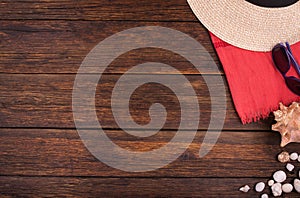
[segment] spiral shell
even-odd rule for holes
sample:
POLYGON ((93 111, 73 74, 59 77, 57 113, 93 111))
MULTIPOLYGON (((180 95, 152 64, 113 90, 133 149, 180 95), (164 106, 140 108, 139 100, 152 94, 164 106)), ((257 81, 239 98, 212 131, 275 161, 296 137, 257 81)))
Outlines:
POLYGON ((281 142, 280 146, 283 147, 292 142, 296 142, 300 143, 300 108, 299 103, 295 102, 294 102, 288 107, 284 106, 281 102, 280 105, 280 109, 276 111, 273 112, 275 119, 277 123, 272 125, 272 130, 277 131, 281 134, 281 142))

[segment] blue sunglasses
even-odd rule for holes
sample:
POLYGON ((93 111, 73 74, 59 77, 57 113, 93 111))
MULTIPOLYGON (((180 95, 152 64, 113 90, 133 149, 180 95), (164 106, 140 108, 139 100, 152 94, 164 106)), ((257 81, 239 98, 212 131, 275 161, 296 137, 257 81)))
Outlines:
POLYGON ((300 95, 300 79, 297 78, 293 76, 286 76, 286 74, 290 69, 291 62, 292 63, 295 69, 299 76, 300 76, 300 70, 299 66, 294 57, 291 50, 290 46, 288 42, 286 42, 285 45, 282 43, 277 44, 272 50, 272 57, 274 64, 279 72, 280 72, 285 80, 287 87, 294 93, 298 95, 300 95))

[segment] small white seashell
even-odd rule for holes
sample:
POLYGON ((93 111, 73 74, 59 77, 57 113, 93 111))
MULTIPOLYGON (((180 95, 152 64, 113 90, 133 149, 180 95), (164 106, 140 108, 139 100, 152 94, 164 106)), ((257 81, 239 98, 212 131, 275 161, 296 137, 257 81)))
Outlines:
POLYGON ((294 187, 297 192, 300 193, 300 180, 299 179, 295 179, 294 182, 294 187))
POLYGON ((272 192, 275 197, 280 196, 281 196, 282 192, 282 187, 281 183, 276 183, 272 185, 271 188, 272 192))
POLYGON ((282 191, 286 193, 288 193, 292 192, 293 188, 293 185, 288 183, 284 184, 282 186, 282 191))
POLYGON ((246 193, 247 192, 250 190, 250 187, 247 185, 244 186, 239 189, 239 190, 246 193))
POLYGON ((289 163, 288 162, 286 166, 287 170, 292 171, 294 170, 294 165, 293 165, 289 163))
POLYGON ((268 186, 271 186, 275 183, 274 180, 272 180, 272 179, 268 181, 268 186))
POLYGON ((297 160, 299 156, 298 157, 298 153, 295 152, 290 154, 290 159, 293 160, 297 160))
POLYGON ((269 198, 268 194, 264 193, 266 194, 262 194, 261 197, 262 198, 269 198))
POLYGON ((281 170, 277 171, 273 174, 273 177, 276 182, 280 183, 286 180, 287 176, 285 172, 281 170))
POLYGON ((260 182, 256 184, 255 187, 256 192, 262 192, 263 191, 265 187, 265 183, 264 182, 260 182))
POLYGON ((289 161, 290 160, 290 156, 288 152, 285 151, 281 152, 279 155, 278 153, 278 157, 277 157, 279 162, 280 162, 284 163, 289 161))

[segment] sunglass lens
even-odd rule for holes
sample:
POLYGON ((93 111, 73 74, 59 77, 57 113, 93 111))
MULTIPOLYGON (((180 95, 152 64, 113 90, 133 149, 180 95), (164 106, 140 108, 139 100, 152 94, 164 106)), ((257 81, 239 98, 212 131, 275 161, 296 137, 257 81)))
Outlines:
POLYGON ((300 96, 300 80, 292 76, 290 77, 286 77, 285 80, 287 85, 292 92, 300 96))
POLYGON ((278 69, 281 73, 286 74, 290 68, 290 61, 286 51, 285 47, 279 44, 275 46, 272 51, 272 55, 274 63, 278 69))

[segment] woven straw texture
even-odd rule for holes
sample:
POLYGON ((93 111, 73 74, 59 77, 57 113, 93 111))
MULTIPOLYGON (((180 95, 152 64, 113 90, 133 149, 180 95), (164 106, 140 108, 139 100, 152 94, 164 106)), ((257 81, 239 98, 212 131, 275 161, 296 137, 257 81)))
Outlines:
POLYGON ((269 8, 257 6, 244 0, 187 0, 194 13, 204 26, 216 36, 234 46, 245 49, 255 51, 270 51, 275 44, 287 41, 291 44, 293 44, 300 40, 300 1, 287 7, 277 8, 269 8))

